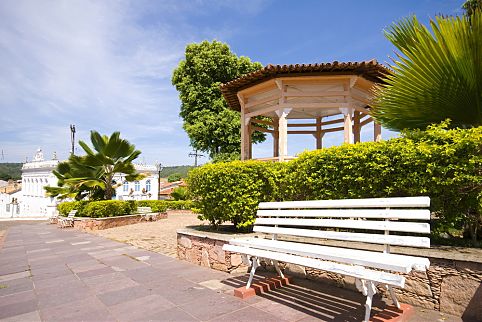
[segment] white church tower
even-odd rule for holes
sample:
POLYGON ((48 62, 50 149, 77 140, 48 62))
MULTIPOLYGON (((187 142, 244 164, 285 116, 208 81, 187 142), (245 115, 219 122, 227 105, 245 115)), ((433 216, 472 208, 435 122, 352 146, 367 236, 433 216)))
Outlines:
POLYGON ((56 204, 56 199, 52 197, 47 197, 44 187, 49 186, 57 186, 57 179, 52 172, 56 167, 60 161, 57 158, 55 152, 51 160, 45 160, 42 150, 39 148, 34 156, 32 161, 24 164, 22 168, 22 195, 18 200, 20 212, 19 216, 32 217, 50 217, 55 210, 56 204))

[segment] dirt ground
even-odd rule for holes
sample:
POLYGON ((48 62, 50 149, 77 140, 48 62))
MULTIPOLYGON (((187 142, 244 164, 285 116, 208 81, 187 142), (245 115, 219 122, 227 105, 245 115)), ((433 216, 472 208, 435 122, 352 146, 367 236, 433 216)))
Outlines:
POLYGON ((177 257, 177 237, 176 230, 189 226, 207 224, 207 221, 200 221, 195 214, 169 214, 168 218, 153 222, 145 222, 102 230, 91 232, 94 234, 118 241, 130 244, 140 248, 157 252, 172 257, 177 257))

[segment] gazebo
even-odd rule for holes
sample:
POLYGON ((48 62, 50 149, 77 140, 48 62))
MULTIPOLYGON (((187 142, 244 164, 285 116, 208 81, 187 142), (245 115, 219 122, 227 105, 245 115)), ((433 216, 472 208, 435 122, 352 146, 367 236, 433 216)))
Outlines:
MULTIPOLYGON (((241 112, 241 160, 252 159, 252 148, 251 135, 255 130, 273 135, 273 157, 263 159, 283 161, 294 158, 287 155, 288 148, 287 143, 288 134, 302 134, 313 135, 316 140, 316 148, 321 150, 324 135, 331 132, 344 131, 344 143, 353 143, 360 142, 360 133, 362 127, 374 121, 370 115, 371 91, 375 83, 381 83, 383 75, 390 72, 375 60, 360 62, 283 65, 269 65, 257 71, 242 76, 221 86, 221 90, 230 108, 241 112)), ((381 141, 381 125, 374 123, 374 141, 381 141)))

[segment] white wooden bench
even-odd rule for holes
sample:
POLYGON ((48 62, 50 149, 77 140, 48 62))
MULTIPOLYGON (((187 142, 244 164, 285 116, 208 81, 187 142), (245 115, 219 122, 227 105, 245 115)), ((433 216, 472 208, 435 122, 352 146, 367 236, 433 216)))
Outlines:
POLYGON ((400 307, 392 287, 404 288, 405 278, 397 273, 408 273, 413 270, 425 271, 430 264, 427 258, 395 254, 390 254, 390 245, 430 248, 430 239, 419 234, 430 234, 430 224, 429 197, 387 198, 305 201, 270 202, 260 203, 253 231, 267 234, 272 238, 245 238, 233 239, 223 246, 223 250, 242 254, 244 262, 251 265, 250 275, 246 288, 250 287, 261 258, 272 262, 277 272, 283 277, 277 261, 299 265, 355 277, 357 287, 366 297, 365 321, 369 320, 373 296, 376 292, 376 285, 385 285, 388 289, 395 306, 400 307), (335 240, 347 242, 341 247, 320 245, 325 240, 335 240), (383 251, 366 250, 366 243, 383 245, 383 251))
POLYGON ((59 214, 57 213, 53 214, 53 215, 49 217, 49 223, 52 224, 56 224, 58 222, 59 218, 59 214))
POLYGON ((78 212, 75 209, 70 211, 67 217, 58 217, 58 226, 61 228, 69 227, 73 227, 74 225, 74 220, 75 214, 78 212))
POLYGON ((155 218, 155 213, 153 213, 151 207, 138 207, 137 210, 137 214, 139 214, 141 216, 139 220, 139 222, 143 220, 147 221, 152 220, 155 218))

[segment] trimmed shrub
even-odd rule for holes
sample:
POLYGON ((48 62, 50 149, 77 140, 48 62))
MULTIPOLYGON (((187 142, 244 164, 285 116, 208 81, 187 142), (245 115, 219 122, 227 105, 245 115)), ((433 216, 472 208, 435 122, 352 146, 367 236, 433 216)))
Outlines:
POLYGON ((157 212, 160 213, 166 212, 167 208, 167 206, 163 200, 139 200, 141 201, 136 201, 137 206, 140 207, 150 207, 153 212, 157 212))
POLYGON ((155 200, 148 200, 136 201, 132 200, 124 201, 117 200, 99 201, 89 201, 84 200, 80 201, 64 202, 56 206, 60 214, 66 216, 72 209, 77 209, 76 217, 92 217, 96 218, 122 216, 136 213, 137 208, 138 206, 151 207, 152 211, 162 213, 169 209, 178 210, 189 210, 192 206, 192 202, 187 200, 183 201, 155 200))
POLYGON ((143 200, 139 201, 136 201, 138 207, 151 207, 153 212, 165 212, 168 210, 190 210, 192 206, 192 202, 188 200, 179 201, 161 200, 143 200))
POLYGON ((120 216, 132 214, 136 208, 135 203, 131 202, 122 201, 116 200, 105 200, 103 201, 93 201, 88 203, 83 212, 85 217, 99 218, 120 216))
POLYGON ((73 210, 77 210, 76 216, 79 217, 83 216, 84 210, 84 209, 89 202, 84 200, 80 201, 63 202, 57 205, 57 209, 61 215, 66 216, 67 216, 69 212, 73 210))
POLYGON ((209 221, 214 227, 230 220, 237 228, 248 227, 254 223, 257 206, 259 202, 276 200, 279 196, 279 183, 284 171, 285 165, 278 163, 271 163, 256 161, 234 161, 225 163, 208 164, 190 171, 188 178, 189 195, 194 201, 195 211, 200 213, 199 218, 209 221))
MULTIPOLYGON (((430 127, 425 131, 414 131, 404 132, 402 138, 385 141, 378 143, 369 142, 353 145, 347 145, 303 153, 300 157, 288 165, 288 175, 286 179, 284 195, 293 200, 330 199, 411 196, 429 195, 431 199, 431 210, 437 215, 438 219, 432 229, 436 231, 446 231, 452 228, 461 229, 469 223, 480 221, 480 213, 477 209, 477 196, 482 190, 482 127, 464 130, 459 129, 445 130, 446 124, 430 127)), ((476 228, 464 227, 471 230, 476 228)))
POLYGON ((166 200, 166 205, 168 210, 191 210, 193 206, 193 202, 189 200, 166 200))
POLYGON ((255 161, 211 164, 192 170, 188 178, 189 192, 196 205, 202 219, 208 219, 214 226, 226 221, 232 221, 238 228, 248 226, 253 223, 258 203, 264 201, 364 198, 426 195, 432 198, 431 209, 438 218, 431 227, 434 233, 464 228, 469 231, 474 240, 480 232, 482 223, 479 197, 482 192, 482 127, 467 129, 457 129, 447 130, 447 122, 440 125, 430 127, 425 131, 414 130, 402 133, 402 137, 380 142, 371 142, 335 147, 302 153, 296 160, 283 164, 263 163, 255 161))
POLYGON ((182 186, 180 186, 176 188, 171 192, 171 195, 174 199, 176 201, 182 201, 187 199, 187 188, 182 186))

